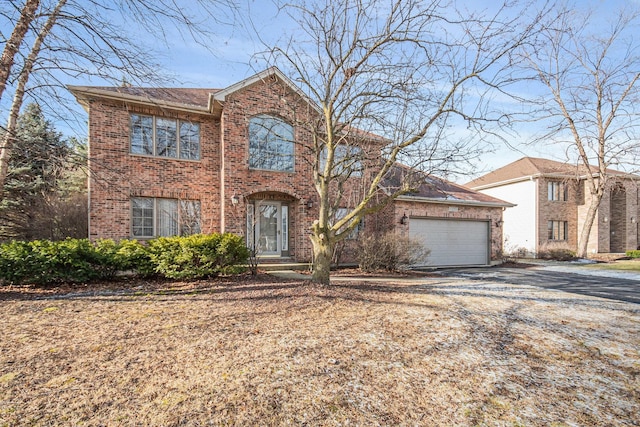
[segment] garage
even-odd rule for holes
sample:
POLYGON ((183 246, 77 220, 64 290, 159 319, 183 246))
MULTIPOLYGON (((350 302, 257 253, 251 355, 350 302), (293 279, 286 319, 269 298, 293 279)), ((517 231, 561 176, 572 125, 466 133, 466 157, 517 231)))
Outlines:
POLYGON ((490 222, 486 221, 451 219, 417 218, 409 218, 409 237, 421 241, 431 252, 425 265, 434 266, 464 266, 489 265, 490 237, 490 222))

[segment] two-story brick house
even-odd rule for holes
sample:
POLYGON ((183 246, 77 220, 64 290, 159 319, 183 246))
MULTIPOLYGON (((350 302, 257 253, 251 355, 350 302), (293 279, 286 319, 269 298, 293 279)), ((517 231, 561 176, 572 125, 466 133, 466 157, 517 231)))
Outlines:
MULTIPOLYGON (((311 260, 310 226, 318 214, 317 194, 312 181, 314 152, 310 149, 312 137, 300 123, 311 123, 319 111, 293 83, 276 68, 271 68, 223 89, 140 88, 128 87, 68 87, 89 114, 89 238, 94 239, 152 238, 156 236, 194 233, 231 232, 243 235, 250 244, 255 242, 261 256, 289 259, 302 262, 311 260)), ((429 217, 474 222, 483 236, 484 246, 478 243, 475 251, 484 253, 480 262, 477 257, 471 263, 487 264, 499 254, 500 250, 502 209, 509 204, 467 190, 468 200, 447 200, 457 207, 449 209, 442 192, 433 198, 418 196, 397 202, 369 221, 365 219, 363 229, 372 232, 381 228, 402 230, 409 222, 402 219, 408 213, 407 207, 420 206, 412 221, 429 217), (436 208, 424 209, 432 202, 436 208)), ((372 143, 365 150, 380 150, 372 137, 372 143)), ((379 151, 365 157, 376 159, 379 151)))
MULTIPOLYGON (((505 251, 519 250, 533 255, 551 248, 564 248, 576 251, 580 232, 592 197, 586 185, 586 168, 546 159, 525 157, 469 182, 466 186, 488 195, 512 202, 517 206, 507 210, 504 215, 505 251)), ((637 248, 639 243, 637 221, 639 212, 638 177, 610 169, 608 173, 614 177, 604 195, 591 230, 588 246, 588 253, 618 253, 637 248)))

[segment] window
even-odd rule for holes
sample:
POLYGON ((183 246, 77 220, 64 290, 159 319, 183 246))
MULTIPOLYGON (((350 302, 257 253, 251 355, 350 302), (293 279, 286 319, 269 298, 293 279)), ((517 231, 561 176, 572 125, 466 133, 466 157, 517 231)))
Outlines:
POLYGON ((568 221, 548 221, 548 239, 551 240, 562 241, 566 241, 568 234, 568 221))
POLYGON ((131 114, 130 138, 131 142, 131 153, 183 159, 196 160, 200 159, 200 125, 196 123, 160 117, 131 114))
POLYGON ((290 172, 294 172, 294 154, 293 127, 287 123, 275 117, 264 115, 259 115, 250 119, 249 126, 249 167, 253 169, 260 169, 290 172))
POLYGON ((567 201, 567 187, 565 183, 556 181, 549 181, 548 184, 548 201, 567 201))
POLYGON ((200 202, 170 199, 140 198, 132 198, 132 236, 146 238, 161 236, 188 235, 200 233, 200 202))
MULTIPOLYGON (((353 230, 349 234, 346 238, 352 240, 357 239, 360 233, 364 228, 364 222, 362 218, 353 230)), ((346 216, 348 212, 348 208, 337 208, 334 217, 336 222, 340 220, 346 216)))
MULTIPOLYGON (((340 145, 335 148, 334 155, 334 165, 333 174, 337 176, 344 176, 361 177, 363 172, 362 157, 362 150, 358 147, 340 145)), ((327 160, 327 153, 326 148, 322 151, 320 159, 320 170, 323 171, 327 160)))

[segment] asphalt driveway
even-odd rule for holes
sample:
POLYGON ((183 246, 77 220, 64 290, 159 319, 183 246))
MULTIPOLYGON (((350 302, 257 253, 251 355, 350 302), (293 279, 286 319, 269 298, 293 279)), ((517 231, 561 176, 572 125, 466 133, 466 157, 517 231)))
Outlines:
POLYGON ((551 266, 538 266, 527 268, 494 267, 478 268, 464 268, 440 270, 439 273, 451 277, 461 277, 467 279, 488 282, 495 282, 536 286, 549 289, 555 289, 567 292, 592 296, 633 303, 640 304, 640 274, 600 270, 589 270, 583 267, 575 266, 549 265, 551 266))

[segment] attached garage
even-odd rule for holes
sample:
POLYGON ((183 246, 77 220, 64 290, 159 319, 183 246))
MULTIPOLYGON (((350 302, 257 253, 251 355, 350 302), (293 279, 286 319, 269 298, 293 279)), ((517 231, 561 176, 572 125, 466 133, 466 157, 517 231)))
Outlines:
POLYGON ((490 254, 491 248, 490 243, 491 223, 487 220, 441 219, 434 218, 409 218, 409 237, 421 241, 431 252, 426 264, 430 266, 469 266, 488 265, 490 261, 490 254))

